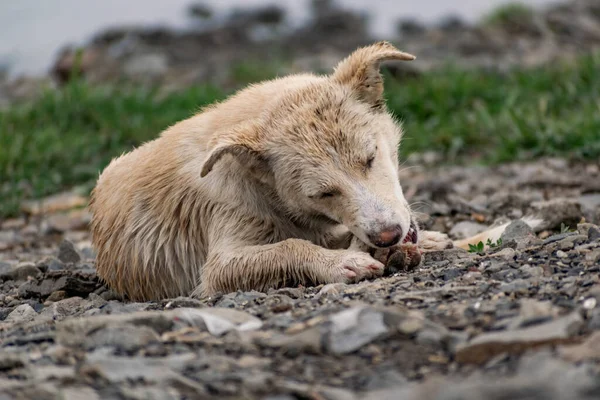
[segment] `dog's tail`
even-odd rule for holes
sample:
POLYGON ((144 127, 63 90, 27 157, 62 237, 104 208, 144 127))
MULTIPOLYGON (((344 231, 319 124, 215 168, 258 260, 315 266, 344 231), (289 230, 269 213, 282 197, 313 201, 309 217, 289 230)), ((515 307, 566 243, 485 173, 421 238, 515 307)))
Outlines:
MULTIPOLYGON (((495 243, 500 239, 506 228, 510 223, 510 222, 487 230, 471 237, 461 240, 457 240, 453 242, 454 246, 467 250, 469 250, 469 245, 475 245, 480 242, 487 243, 489 239, 490 242, 495 243)), ((542 225, 543 221, 544 220, 536 218, 530 217, 521 219, 535 231, 538 227, 542 225)))

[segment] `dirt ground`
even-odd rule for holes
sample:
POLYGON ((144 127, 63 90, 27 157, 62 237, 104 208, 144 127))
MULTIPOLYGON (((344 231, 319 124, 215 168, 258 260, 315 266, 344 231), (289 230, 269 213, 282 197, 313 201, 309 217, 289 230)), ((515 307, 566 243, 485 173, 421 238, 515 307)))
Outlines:
POLYGON ((477 232, 492 224, 536 215, 546 221, 536 232, 514 221, 500 245, 476 254, 456 249, 427 254, 418 270, 352 285, 341 284, 273 290, 267 293, 237 292, 206 299, 180 298, 136 304, 121 299, 97 280, 87 224, 86 199, 71 193, 23 206, 25 217, 2 222, 0 234, 0 399, 43 399, 172 399, 189 398, 274 399, 600 399, 600 227, 600 164, 578 164, 556 159, 491 167, 434 167, 435 159, 426 155, 405 165, 401 180, 408 199, 422 213, 420 225, 460 238, 477 232))

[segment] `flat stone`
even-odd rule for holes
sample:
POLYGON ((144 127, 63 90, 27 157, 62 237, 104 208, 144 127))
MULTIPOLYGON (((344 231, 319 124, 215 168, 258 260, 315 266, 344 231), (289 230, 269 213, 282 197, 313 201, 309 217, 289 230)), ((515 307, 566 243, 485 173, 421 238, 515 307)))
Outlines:
POLYGON ((560 356, 564 359, 571 362, 596 361, 600 361, 600 331, 595 331, 582 343, 577 345, 561 346, 558 349, 560 356))
POLYGON ((591 227, 588 231, 588 240, 591 242, 600 240, 600 229, 599 229, 596 227, 591 227))
POLYGON ((524 238, 532 236, 536 236, 533 230, 525 221, 519 219, 511 222, 506 228, 502 234, 501 237, 503 244, 512 240, 519 241, 524 238))
POLYGON ((470 221, 461 221, 453 226, 449 233, 450 236, 458 239, 462 239, 470 237, 482 232, 486 230, 487 226, 482 224, 470 221))
POLYGON ((70 387, 62 389, 60 393, 60 398, 64 400, 100 400, 100 396, 94 389, 89 387, 80 386, 78 387, 70 387))
POLYGON ((0 276, 0 278, 6 280, 25 281, 31 277, 35 277, 41 272, 39 268, 37 268, 35 264, 31 262, 22 262, 16 265, 16 266, 0 276))
POLYGON ((130 352, 138 350, 138 349, 160 341, 160 338, 156 332, 150 328, 145 326, 136 326, 127 324, 116 326, 108 326, 102 329, 97 330, 90 335, 86 337, 83 343, 84 348, 89 350, 104 346, 108 346, 115 347, 123 351, 130 352))
POLYGON ((207 331, 216 336, 220 336, 232 330, 245 331, 259 329, 262 325, 261 320, 245 312, 226 308, 206 308, 202 309, 188 308, 179 308, 174 310, 164 311, 141 311, 124 314, 98 315, 75 319, 68 319, 57 324, 57 342, 67 346, 77 346, 85 341, 85 338, 94 332, 110 326, 122 326, 126 324, 149 327, 159 335, 173 329, 180 329, 184 327, 196 327, 207 331))
POLYGON ((88 202, 87 198, 72 192, 64 192, 41 199, 24 202, 21 206, 23 212, 34 215, 45 214, 49 214, 57 212, 85 206, 88 202))
POLYGON ((82 260, 80 255, 75 248, 72 242, 68 241, 69 240, 65 240, 61 242, 57 258, 61 261, 67 263, 76 263, 82 260))
POLYGON ((326 342, 326 349, 333 354, 346 354, 354 352, 363 346, 381 337, 387 333, 388 329, 384 323, 384 317, 382 312, 366 307, 354 307, 332 315, 329 320, 331 325, 329 335, 326 342))
POLYGON ((579 223, 583 215, 580 204, 577 200, 562 198, 558 198, 550 200, 531 203, 531 206, 538 217, 544 221, 539 228, 540 230, 549 229, 547 230, 560 228, 561 224, 574 227, 579 223))
POLYGON ((14 323, 12 324, 20 323, 24 323, 32 321, 39 315, 29 304, 21 304, 14 309, 6 318, 3 323, 14 323))
POLYGON ((456 357, 457 361, 464 363, 482 364, 502 353, 519 354, 529 349, 547 345, 566 343, 573 340, 573 336, 577 334, 583 325, 583 319, 579 313, 574 312, 566 316, 559 318, 547 323, 537 325, 527 328, 499 332, 485 333, 477 336, 466 344, 458 346, 456 357))

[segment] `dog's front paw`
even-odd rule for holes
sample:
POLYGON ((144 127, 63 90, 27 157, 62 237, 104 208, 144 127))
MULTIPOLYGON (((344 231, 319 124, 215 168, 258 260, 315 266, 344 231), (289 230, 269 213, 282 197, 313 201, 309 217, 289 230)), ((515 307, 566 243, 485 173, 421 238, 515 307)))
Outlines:
POLYGON ((385 264, 385 268, 384 272, 385 276, 394 274, 398 272, 405 272, 412 271, 421 264, 421 253, 419 249, 415 244, 409 243, 404 244, 387 249, 375 249, 373 256, 374 258, 385 264))
POLYGON ((338 282, 347 283, 356 282, 365 279, 369 279, 383 275, 384 269, 384 264, 376 260, 367 253, 352 251, 342 251, 334 258, 330 272, 329 283, 334 283, 338 282))
POLYGON ((440 232, 430 231, 421 231, 419 233, 418 248, 423 252, 442 251, 440 250, 450 249, 454 247, 452 240, 445 234, 440 232))

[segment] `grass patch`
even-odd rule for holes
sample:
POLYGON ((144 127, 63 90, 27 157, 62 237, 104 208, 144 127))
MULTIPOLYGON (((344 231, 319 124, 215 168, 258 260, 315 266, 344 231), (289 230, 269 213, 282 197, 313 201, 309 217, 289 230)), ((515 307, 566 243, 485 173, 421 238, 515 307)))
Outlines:
POLYGON ((495 26, 508 24, 517 21, 530 21, 533 17, 534 13, 533 9, 525 4, 518 2, 512 2, 498 7, 482 18, 482 23, 485 25, 495 25, 495 26))
MULTIPOLYGON (((553 65, 542 69, 512 72, 504 75, 448 68, 401 82, 386 78, 386 95, 390 109, 403 120, 406 134, 402 146, 403 156, 418 151, 440 151, 449 161, 465 159, 497 162, 549 155, 596 159, 600 156, 600 73, 600 56, 589 56, 570 64, 553 65)), ((210 86, 195 87, 165 96, 159 95, 158 91, 138 88, 106 87, 92 87, 80 82, 74 82, 59 90, 50 90, 33 102, 0 111, 0 217, 16 214, 21 199, 44 196, 75 185, 91 189, 100 170, 115 156, 157 136, 164 128, 191 115, 202 106, 224 98, 226 92, 210 86)), ((235 74, 246 79, 266 79, 255 65, 241 67, 235 74)))

